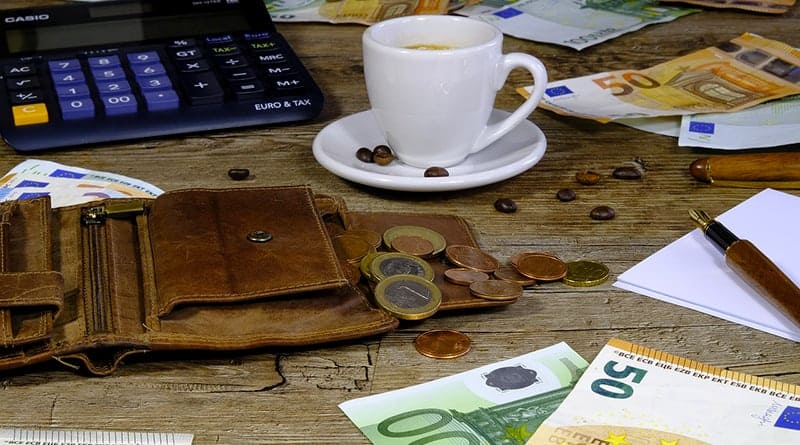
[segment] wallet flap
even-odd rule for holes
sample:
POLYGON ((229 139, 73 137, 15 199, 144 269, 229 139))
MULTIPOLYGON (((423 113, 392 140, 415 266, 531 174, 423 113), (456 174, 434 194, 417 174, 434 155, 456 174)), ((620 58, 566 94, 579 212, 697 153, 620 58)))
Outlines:
POLYGON ((193 189, 166 193, 158 197, 152 205, 149 225, 159 316, 166 316, 177 306, 183 304, 242 302, 258 298, 337 288, 347 282, 314 201, 314 197, 309 187, 293 186, 227 190, 193 189))

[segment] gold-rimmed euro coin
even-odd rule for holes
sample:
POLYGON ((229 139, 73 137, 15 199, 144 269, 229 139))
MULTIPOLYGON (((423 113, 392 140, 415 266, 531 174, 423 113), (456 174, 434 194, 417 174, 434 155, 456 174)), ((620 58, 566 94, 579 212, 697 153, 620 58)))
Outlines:
POLYGON ((523 289, 521 285, 512 282, 501 280, 485 280, 472 283, 469 287, 472 295, 481 298, 489 300, 503 301, 516 300, 523 294, 523 289))
POLYGON ((342 235, 346 235, 353 236, 360 238, 367 242, 371 245, 376 249, 380 248, 382 244, 382 238, 381 234, 372 230, 366 229, 362 229, 352 228, 342 232, 342 235))
POLYGON ((593 261, 583 260, 579 260, 566 263, 567 271, 566 275, 562 281, 567 285, 579 287, 586 287, 595 286, 601 284, 607 280, 609 276, 609 271, 608 267, 601 263, 593 261))
POLYGON ((359 264, 359 268, 362 276, 370 281, 374 281, 370 268, 372 261, 378 256, 383 253, 373 250, 365 256, 359 264))
POLYGON ((369 270, 373 280, 379 282, 393 275, 415 275, 432 282, 435 276, 435 272, 429 263, 425 260, 415 256, 396 252, 381 253, 373 259, 370 264, 369 270))
POLYGON ((389 228, 383 234, 383 239, 384 243, 388 248, 392 249, 392 241, 399 236, 414 236, 426 239, 433 245, 433 251, 429 256, 435 256, 442 252, 446 247, 446 241, 443 235, 431 229, 421 226, 402 225, 389 228))
POLYGON ((382 280, 375 286, 374 293, 376 303, 394 317, 405 320, 419 320, 427 318, 436 313, 441 305, 442 297, 440 289, 430 281, 415 275, 400 274, 391 276, 382 280))
POLYGON ((421 354, 428 357, 439 359, 451 359, 463 356, 471 350, 471 340, 467 335, 461 332, 453 330, 430 330, 419 335, 415 338, 414 345, 416 350, 421 354))

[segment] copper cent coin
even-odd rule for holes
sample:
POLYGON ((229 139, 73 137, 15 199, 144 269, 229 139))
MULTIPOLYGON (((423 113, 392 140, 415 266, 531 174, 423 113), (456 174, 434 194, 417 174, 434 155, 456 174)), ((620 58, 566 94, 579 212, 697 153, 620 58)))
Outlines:
POLYGON ((349 235, 346 232, 333 238, 332 242, 337 253, 349 263, 354 264, 358 263, 374 249, 368 242, 361 238, 355 236, 349 235))
POLYGON ((470 287, 471 294, 477 297, 489 300, 495 300, 504 301, 517 299, 522 296, 523 290, 521 285, 507 281, 501 280, 486 280, 472 283, 470 287))
POLYGON ((380 248, 382 244, 382 235, 374 231, 367 229, 349 229, 341 234, 361 238, 367 242, 371 245, 376 249, 380 248))
POLYGON ((487 273, 467 268, 450 268, 443 273, 446 280, 454 284, 467 286, 474 282, 487 280, 491 277, 487 273))
POLYGON ((536 284, 536 280, 525 276, 519 273, 514 267, 510 266, 503 266, 495 270, 493 274, 495 278, 516 283, 524 287, 529 286, 536 284))
POLYGON ((527 253, 516 259, 515 267, 521 274, 539 281, 552 281, 559 280, 565 277, 567 272, 566 264, 561 260, 553 255, 542 253, 527 253))
POLYGON ((458 266, 483 272, 490 273, 499 267, 499 261, 491 255, 475 247, 464 245, 450 245, 445 250, 445 256, 450 262, 458 266))
POLYGON ((421 354, 428 357, 440 359, 451 359, 463 356, 468 353, 471 347, 471 340, 467 335, 461 332, 453 330, 433 330, 421 334, 415 338, 414 344, 417 351, 421 354))
POLYGON ((432 242, 420 236, 408 235, 402 235, 395 237, 392 241, 392 247, 395 251, 411 255, 423 257, 431 255, 434 250, 434 246, 432 242))

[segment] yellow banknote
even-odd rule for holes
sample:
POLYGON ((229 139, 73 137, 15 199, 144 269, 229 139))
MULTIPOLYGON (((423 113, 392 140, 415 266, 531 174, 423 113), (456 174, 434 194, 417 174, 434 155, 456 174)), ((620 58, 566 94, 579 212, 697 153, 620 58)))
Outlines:
POLYGON ((773 14, 782 14, 788 11, 790 7, 795 4, 795 0, 659 0, 665 3, 684 3, 712 8, 727 9, 738 9, 773 14))
POLYGON ((612 339, 600 352, 567 397, 533 434, 526 445, 582 444, 631 445, 683 445, 800 444, 800 387, 760 377, 723 369, 618 339, 612 339))
MULTIPOLYGON (((744 34, 730 41, 695 52, 643 70, 622 70, 551 82, 548 85, 540 106, 560 114, 587 118, 605 122, 617 119, 738 111, 770 100, 800 93, 800 51, 783 43, 752 34, 744 34)), ((529 87, 519 90, 524 96, 530 91, 529 87)))

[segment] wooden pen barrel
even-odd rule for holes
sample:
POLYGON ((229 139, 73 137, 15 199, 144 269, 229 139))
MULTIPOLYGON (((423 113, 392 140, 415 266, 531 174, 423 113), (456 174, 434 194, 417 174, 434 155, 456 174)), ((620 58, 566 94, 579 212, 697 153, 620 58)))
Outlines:
POLYGON ((796 181, 800 178, 800 152, 781 152, 783 153, 750 154, 721 156, 699 159, 693 162, 690 167, 690 174, 697 179, 704 181, 769 181, 773 182, 796 181))
POLYGON ((746 240, 738 240, 730 245, 725 254, 726 262, 730 268, 737 272, 743 279, 771 304, 785 314, 800 327, 800 288, 787 276, 764 254, 752 243, 746 240))

